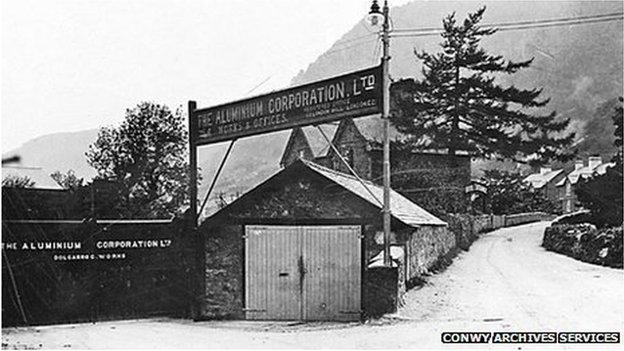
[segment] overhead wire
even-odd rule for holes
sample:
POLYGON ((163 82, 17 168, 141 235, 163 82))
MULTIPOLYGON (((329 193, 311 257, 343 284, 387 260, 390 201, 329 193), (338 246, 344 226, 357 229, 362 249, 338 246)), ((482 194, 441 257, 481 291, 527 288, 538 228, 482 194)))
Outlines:
MULTIPOLYGON (((615 21, 624 19, 624 13, 611 13, 602 15, 571 17, 567 18, 532 21, 511 22, 503 23, 485 24, 479 26, 482 28, 492 28, 497 27, 498 31, 518 30, 553 27, 597 23, 615 21)), ((444 30, 439 28, 424 28, 402 29, 394 30, 391 36, 396 38, 405 37, 414 37, 429 36, 441 34, 444 30)))

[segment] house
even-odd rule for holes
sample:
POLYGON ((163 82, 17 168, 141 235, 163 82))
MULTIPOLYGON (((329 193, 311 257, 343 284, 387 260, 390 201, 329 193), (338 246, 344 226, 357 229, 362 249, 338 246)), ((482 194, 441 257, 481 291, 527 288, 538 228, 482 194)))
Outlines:
POLYGON ((203 290, 205 297, 200 312, 204 318, 215 318, 291 320, 358 320, 363 315, 375 315, 374 311, 388 302, 389 310, 396 308, 398 293, 407 281, 415 280, 443 256, 448 254, 456 245, 455 236, 448 230, 447 224, 395 191, 391 191, 390 197, 393 258, 401 261, 397 268, 376 267, 383 248, 383 227, 381 215, 383 188, 369 181, 361 182, 353 176, 304 160, 297 160, 203 222, 198 230, 205 243, 205 277, 203 290))
POLYGON ((32 167, 8 165, 2 165, 2 176, 3 180, 9 177, 18 177, 22 178, 26 177, 35 183, 29 188, 52 190, 62 190, 63 188, 47 173, 41 167, 32 167))
POLYGON ((575 162, 574 170, 558 182, 555 185, 558 190, 558 198, 565 213, 574 212, 580 209, 574 189, 578 183, 580 179, 585 179, 590 178, 595 175, 601 175, 606 173, 607 168, 613 167, 615 163, 603 163, 600 156, 590 156, 586 167, 581 159, 575 162))
MULTIPOLYGON (((470 183, 471 171, 471 156, 468 152, 460 151, 455 155, 447 155, 444 150, 425 149, 412 152, 400 151, 395 148, 391 151, 391 158, 392 186, 398 191, 405 194, 412 200, 421 196, 424 188, 432 187, 436 188, 447 187, 457 189, 459 193, 463 193, 463 188, 470 183), (413 180, 418 178, 418 184, 413 180)), ((370 180, 376 183, 382 183, 383 149, 383 120, 378 116, 370 116, 353 119, 343 119, 333 133, 332 142, 350 167, 363 179, 370 180)), ((304 128, 293 130, 282 158, 282 166, 286 166, 300 158, 313 161, 322 165, 345 173, 349 173, 347 166, 343 163, 339 156, 335 154, 324 139, 320 138, 304 128)), ((400 141, 405 140, 406 136, 398 131, 391 124, 389 133, 391 141, 400 141)))
POLYGON ((563 169, 553 170, 549 167, 541 167, 538 173, 531 174, 524 179, 524 182, 531 184, 531 186, 553 202, 558 202, 560 194, 556 184, 566 177, 563 169))
MULTIPOLYGON (((302 159, 319 163, 325 163, 324 159, 328 153, 330 147, 322 133, 314 126, 306 126, 294 128, 289 138, 280 162, 280 166, 285 167, 299 159, 302 159)), ((332 139, 338 127, 338 124, 325 124, 319 126, 330 141, 332 139)))

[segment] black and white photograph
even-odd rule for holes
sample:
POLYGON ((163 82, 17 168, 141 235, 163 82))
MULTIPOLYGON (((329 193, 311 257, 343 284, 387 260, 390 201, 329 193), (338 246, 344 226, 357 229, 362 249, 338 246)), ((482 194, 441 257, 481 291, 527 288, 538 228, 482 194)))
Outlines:
POLYGON ((623 212, 624 0, 448 0, 3 0, 0 4, 0 96, 2 172, 1 219, 1 337, 3 350, 46 349, 371 349, 620 350, 624 328, 623 212))

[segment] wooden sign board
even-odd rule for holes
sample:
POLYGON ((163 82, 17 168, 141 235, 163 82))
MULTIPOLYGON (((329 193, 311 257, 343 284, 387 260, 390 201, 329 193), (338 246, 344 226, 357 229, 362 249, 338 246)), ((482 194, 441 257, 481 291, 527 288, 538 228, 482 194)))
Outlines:
POLYGON ((341 119, 382 113, 382 67, 375 67, 307 84, 213 107, 190 111, 195 134, 191 137, 195 145, 202 145, 307 125, 325 123, 341 119))

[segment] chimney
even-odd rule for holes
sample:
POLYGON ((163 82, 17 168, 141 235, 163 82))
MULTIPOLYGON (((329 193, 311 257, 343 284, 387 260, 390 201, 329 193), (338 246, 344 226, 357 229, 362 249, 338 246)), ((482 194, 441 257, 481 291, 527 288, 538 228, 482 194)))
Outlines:
POLYGON ((544 175, 551 172, 552 170, 552 168, 550 167, 541 167, 540 170, 540 175, 544 175))
POLYGON ((581 160, 576 160, 575 163, 574 171, 575 169, 575 171, 580 169, 583 168, 583 161, 581 160))
POLYGON ((595 168, 599 165, 602 164, 602 160, 601 156, 590 156, 589 159, 588 164, 589 168, 593 170, 595 168))

